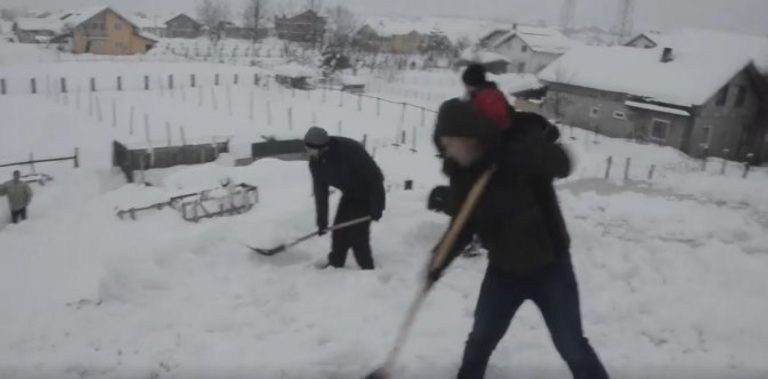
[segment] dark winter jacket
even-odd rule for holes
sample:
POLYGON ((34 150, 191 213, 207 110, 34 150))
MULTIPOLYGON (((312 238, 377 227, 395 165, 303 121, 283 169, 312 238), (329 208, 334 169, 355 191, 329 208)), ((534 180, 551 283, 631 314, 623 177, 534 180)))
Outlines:
POLYGON ((473 91, 470 96, 475 109, 478 112, 483 116, 489 119, 498 127, 505 130, 511 126, 511 116, 510 107, 505 96, 494 83, 489 82, 481 87, 473 91))
POLYGON ((385 206, 385 195, 382 172, 374 161, 361 144, 356 141, 342 137, 331 137, 328 149, 317 158, 310 159, 309 165, 312 176, 316 208, 317 224, 318 228, 323 229, 328 226, 328 207, 329 185, 342 191, 343 195, 347 200, 355 203, 367 205, 371 216, 375 219, 380 218, 385 206))
MULTIPOLYGON (((463 125, 451 125, 452 120, 462 119, 466 121, 467 117, 438 118, 435 134, 436 142, 442 136, 471 133, 475 131, 482 144, 487 147, 486 157, 472 167, 464 168, 446 160, 445 171, 449 175, 455 210, 459 209, 474 183, 485 170, 492 165, 496 165, 497 169, 453 250, 451 260, 470 242, 473 235, 478 235, 484 247, 489 250, 489 264, 517 278, 530 277, 555 261, 568 258, 570 241, 553 186, 553 179, 565 177, 570 173, 571 165, 569 157, 562 147, 555 142, 559 136, 557 129, 539 115, 525 112, 513 112, 511 121, 514 127, 497 134, 494 141, 482 141, 493 135, 487 128, 499 129, 478 118, 470 127, 463 125)), ((455 108, 449 112, 462 112, 464 105, 456 101, 448 101, 440 111, 448 111, 444 107, 455 108)))

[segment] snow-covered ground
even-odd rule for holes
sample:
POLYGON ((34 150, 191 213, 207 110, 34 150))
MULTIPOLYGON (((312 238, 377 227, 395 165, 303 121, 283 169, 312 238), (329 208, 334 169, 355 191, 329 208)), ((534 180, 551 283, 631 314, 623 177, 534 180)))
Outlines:
MULTIPOLYGON (((432 115, 409 110, 403 117, 400 106, 382 102, 378 117, 375 103, 365 98, 359 111, 356 97, 332 92, 297 92, 242 84, 216 87, 207 83, 200 107, 199 89, 153 91, 98 91, 88 112, 89 93, 82 91, 78 110, 76 94, 0 95, 0 163, 19 158, 66 155, 80 147, 82 168, 73 170, 70 163, 37 165, 36 170, 55 176, 44 188, 34 184, 35 197, 28 222, 0 228, 0 378, 246 378, 358 378, 382 362, 416 286, 428 252, 446 227, 447 217, 425 210, 428 191, 444 181, 430 143, 432 115), (350 255, 347 269, 318 271, 311 265, 327 253, 330 241, 320 237, 273 257, 253 256, 242 244, 271 247, 314 230, 314 208, 306 163, 263 160, 242 168, 230 163, 263 135, 300 136, 314 122, 336 133, 341 119, 342 134, 360 139, 366 133, 388 181, 388 206, 383 219, 373 227, 374 256, 379 268, 372 272, 358 271, 350 255), (174 142, 182 124, 188 139, 233 136, 233 153, 213 163, 150 172, 154 187, 125 184, 120 173, 110 168, 111 139, 144 142, 144 114, 148 115, 154 145, 167 139, 165 123, 170 123, 174 142), (136 221, 118 219, 115 210, 150 203, 181 191, 215 187, 225 176, 260 187, 260 203, 247 214, 187 224, 173 209, 143 212, 136 221), (391 145, 399 128, 418 137, 399 147, 391 145), (134 133, 129 130, 130 108, 135 108, 134 133), (403 190, 405 179, 415 180, 414 191, 403 190), (116 125, 112 127, 112 101, 116 104, 116 125), (251 93, 256 104, 253 119, 250 114, 251 93), (292 109, 293 129, 289 128, 288 109, 292 109), (270 102, 272 125, 265 106, 270 102), (100 122, 96 104, 103 108, 100 122)), ((730 162, 721 176, 721 161, 711 161, 702 173, 701 164, 671 149, 600 137, 565 127, 562 135, 577 164, 573 176, 558 183, 558 192, 573 239, 573 256, 579 282, 586 333, 615 378, 768 378, 765 272, 768 267, 768 173, 760 167, 743 180, 739 165, 730 162), (614 162, 610 180, 602 180, 609 155, 614 162), (626 157, 632 157, 630 180, 623 180, 626 157), (651 164, 656 165, 653 180, 646 179, 651 164)), ((428 299, 402 357, 402 378, 441 378, 454 376, 469 327, 486 260, 482 258, 459 259, 428 299)), ((487 377, 568 378, 567 370, 551 344, 537 309, 526 303, 493 357, 487 377)), ((124 67, 108 62, 23 68, 49 74, 57 69, 85 80, 92 74, 124 71, 126 75, 189 74, 191 65, 138 64, 124 67)), ((219 70, 230 81, 234 72, 226 66, 194 66, 209 77, 219 70)), ((4 199, 0 199, 0 218, 8 217, 4 199)), ((11 169, 0 169, 0 178, 8 177, 11 169)), ((389 94, 395 102, 411 100, 389 94)), ((422 83, 427 90, 439 85, 422 83)))

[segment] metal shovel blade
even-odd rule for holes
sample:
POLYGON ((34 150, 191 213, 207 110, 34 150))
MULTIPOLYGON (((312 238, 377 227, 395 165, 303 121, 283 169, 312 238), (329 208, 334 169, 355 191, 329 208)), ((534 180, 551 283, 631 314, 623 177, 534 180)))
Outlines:
POLYGON ((272 256, 282 252, 286 250, 286 245, 280 245, 280 246, 270 249, 266 249, 256 248, 248 246, 252 251, 265 256, 272 256))

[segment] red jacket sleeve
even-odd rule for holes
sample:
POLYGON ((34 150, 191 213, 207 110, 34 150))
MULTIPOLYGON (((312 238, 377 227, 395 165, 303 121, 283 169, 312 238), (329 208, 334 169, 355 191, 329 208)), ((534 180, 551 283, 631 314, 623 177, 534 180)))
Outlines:
POLYGON ((511 127, 511 118, 507 101, 503 94, 498 89, 485 89, 477 92, 473 101, 475 108, 479 113, 488 118, 498 125, 501 129, 505 129, 511 127))

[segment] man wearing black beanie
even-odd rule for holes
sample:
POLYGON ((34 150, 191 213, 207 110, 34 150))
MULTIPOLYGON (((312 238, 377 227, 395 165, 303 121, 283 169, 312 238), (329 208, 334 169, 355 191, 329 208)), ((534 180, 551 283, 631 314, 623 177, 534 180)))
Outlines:
POLYGON ((459 209, 476 181, 492 166, 495 170, 483 193, 458 237, 448 260, 439 267, 430 270, 425 278, 431 287, 475 234, 487 250, 489 261, 474 313, 474 324, 466 343, 458 379, 482 379, 492 353, 506 332, 516 312, 525 300, 531 300, 539 308, 556 348, 569 367, 574 379, 608 379, 608 374, 583 332, 577 283, 570 257, 570 240, 553 185, 553 179, 567 177, 571 170, 571 161, 565 150, 557 142, 559 131, 540 115, 523 112, 513 112, 513 128, 502 131, 487 118, 481 117, 471 104, 457 99, 445 101, 439 110, 433 138, 445 162, 444 170, 450 179, 452 209, 459 209))
POLYGON ((504 95, 498 88, 496 84, 487 80, 485 67, 480 64, 470 64, 465 70, 462 76, 462 80, 465 86, 475 110, 483 116, 489 119, 498 127, 503 130, 511 127, 510 110, 510 106, 504 95))

